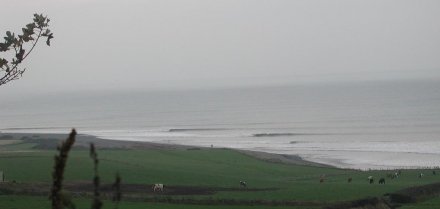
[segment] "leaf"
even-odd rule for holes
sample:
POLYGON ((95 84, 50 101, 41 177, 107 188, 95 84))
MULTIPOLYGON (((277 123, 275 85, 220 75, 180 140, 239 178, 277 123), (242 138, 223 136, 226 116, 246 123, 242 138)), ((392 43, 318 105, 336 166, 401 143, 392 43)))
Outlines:
POLYGON ((23 41, 27 42, 30 41, 29 37, 27 36, 22 36, 21 39, 22 37, 23 41))
POLYGON ((9 31, 6 32, 6 37, 4 37, 5 40, 7 44, 14 42, 15 38, 14 36, 16 35, 14 34, 9 31))
POLYGON ((42 34, 46 36, 50 34, 51 31, 49 29, 45 29, 47 30, 42 34))
POLYGON ((19 62, 14 58, 13 57, 11 64, 14 65, 19 64, 19 62))
POLYGON ((10 45, 11 44, 4 43, 0 43, 0 52, 2 52, 7 51, 10 45))
POLYGON ((0 67, 2 67, 8 63, 8 61, 6 59, 2 58, 0 58, 0 67))
POLYGON ((28 36, 28 37, 34 34, 33 28, 32 30, 26 28, 22 28, 23 34, 23 36, 28 36))
POLYGON ((36 27, 35 23, 29 23, 31 24, 27 24, 26 27, 26 28, 30 30, 34 30, 35 26, 36 27))
POLYGON ((17 61, 20 63, 23 59, 24 53, 25 55, 25 50, 24 49, 20 49, 19 53, 16 54, 17 61))
POLYGON ((50 41, 53 37, 54 39, 53 33, 49 34, 48 33, 46 43, 49 47, 50 45, 50 41))

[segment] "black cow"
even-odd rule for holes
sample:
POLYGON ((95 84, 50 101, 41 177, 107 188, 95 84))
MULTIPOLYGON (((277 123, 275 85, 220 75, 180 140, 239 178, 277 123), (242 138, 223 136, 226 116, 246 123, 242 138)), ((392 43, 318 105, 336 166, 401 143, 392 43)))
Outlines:
POLYGON ((370 176, 367 178, 370 184, 373 184, 374 183, 374 179, 373 176, 370 176))

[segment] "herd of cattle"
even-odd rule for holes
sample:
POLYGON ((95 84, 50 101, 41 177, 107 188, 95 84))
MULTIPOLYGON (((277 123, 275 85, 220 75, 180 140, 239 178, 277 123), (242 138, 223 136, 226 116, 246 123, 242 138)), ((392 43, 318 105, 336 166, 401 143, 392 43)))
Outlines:
MULTIPOLYGON (((396 171, 398 172, 392 173, 388 173, 387 172, 386 177, 392 179, 399 178, 402 172, 401 171, 401 170, 396 171)), ((370 184, 374 184, 374 180, 375 181, 373 176, 369 176, 368 175, 367 180, 369 183, 370 184)), ((324 182, 326 178, 325 174, 322 174, 319 179, 319 182, 322 183, 324 182)), ((381 177, 378 182, 380 184, 385 184, 385 182, 386 182, 384 177, 381 177)), ((351 183, 353 179, 352 177, 348 177, 347 182, 350 183, 351 183)), ((418 178, 422 178, 424 175, 423 173, 419 173, 418 176, 418 178)), ((432 172, 433 175, 436 175, 436 171, 434 169, 432 172)))
MULTIPOLYGON (((153 184, 152 189, 153 192, 163 192, 164 190, 164 184, 163 184, 157 183, 159 184, 153 184)), ((396 171, 398 172, 392 173, 388 173, 387 172, 386 177, 392 179, 399 178, 401 175, 401 170, 396 171)), ((324 183, 327 175, 323 174, 321 175, 320 176, 319 181, 320 183, 324 183)), ((239 184, 240 188, 245 188, 247 187, 247 183, 244 181, 239 181, 239 184)), ((370 184, 374 184, 374 180, 375 181, 373 176, 369 176, 368 175, 367 180, 369 183, 370 184)), ((381 177, 378 182, 380 184, 385 184, 385 182, 386 182, 384 177, 381 177)), ((354 180, 353 179, 352 177, 348 177, 347 182, 350 183, 354 180)), ((421 178, 425 175, 423 173, 419 173, 417 178, 421 178)), ((436 175, 436 171, 434 169, 431 174, 436 175)))

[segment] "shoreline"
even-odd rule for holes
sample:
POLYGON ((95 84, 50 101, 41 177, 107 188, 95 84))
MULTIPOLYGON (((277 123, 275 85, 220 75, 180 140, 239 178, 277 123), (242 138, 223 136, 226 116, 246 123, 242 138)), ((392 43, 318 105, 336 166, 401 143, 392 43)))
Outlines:
MULTIPOLYGON (((200 149, 204 150, 217 149, 226 149, 233 150, 256 159, 272 163, 277 163, 297 165, 302 165, 318 167, 336 168, 335 166, 309 161, 297 155, 280 154, 257 151, 228 148, 214 148, 198 146, 173 144, 137 141, 131 141, 108 139, 99 138, 93 135, 81 134, 77 134, 73 149, 88 149, 91 142, 94 143, 95 147, 99 149, 106 149, 147 150, 151 149, 174 150, 183 150, 200 149)), ((26 143, 36 143, 34 149, 52 150, 56 149, 60 141, 66 139, 69 134, 45 133, 10 133, 0 132, 0 140, 20 140, 26 143), (7 136, 13 137, 11 139, 7 136)), ((0 150, 0 152, 5 150, 0 150)))
MULTIPOLYGON (((252 157, 257 159, 272 163, 279 163, 286 164, 301 165, 318 167, 333 168, 338 168, 335 166, 317 162, 310 161, 306 160, 298 155, 278 154, 259 151, 246 150, 236 149, 230 149, 252 157)), ((344 169, 346 168, 342 168, 340 169, 344 169)))
MULTIPOLYGON (((205 146, 189 145, 141 141, 135 141, 100 138, 96 136, 87 134, 78 134, 73 149, 89 149, 90 143, 94 143, 98 149, 114 149, 137 150, 159 149, 168 150, 183 150, 198 149, 202 150, 217 149, 227 149, 236 151, 240 153, 265 162, 308 166, 345 169, 350 170, 360 170, 364 171, 373 170, 385 170, 408 169, 435 169, 439 166, 404 166, 389 166, 373 164, 369 164, 365 166, 360 167, 355 164, 348 163, 343 160, 333 159, 320 160, 320 157, 315 160, 295 154, 274 153, 270 152, 257 150, 251 150, 223 147, 217 147, 213 148, 205 146)), ((8 135, 13 138, 8 140, 23 140, 27 143, 35 143, 34 149, 51 150, 56 150, 58 144, 60 140, 64 140, 68 134, 55 133, 23 132, 0 132, 0 148, 0 152, 4 152, 8 150, 1 147, 1 145, 5 140, 1 138, 8 135)))

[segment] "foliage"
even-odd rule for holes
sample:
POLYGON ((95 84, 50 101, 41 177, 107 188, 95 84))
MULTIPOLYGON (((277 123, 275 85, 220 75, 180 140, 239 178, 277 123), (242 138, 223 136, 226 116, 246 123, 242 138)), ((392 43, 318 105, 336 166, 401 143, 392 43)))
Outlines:
POLYGON ((54 37, 52 32, 50 31, 49 26, 50 19, 45 16, 41 14, 34 14, 33 22, 26 25, 22 30, 22 34, 16 34, 9 31, 6 32, 6 36, 4 38, 4 42, 0 42, 0 53, 4 53, 0 55, 0 86, 5 84, 13 80, 20 78, 26 69, 20 69, 19 66, 28 56, 32 52, 34 48, 42 37, 46 37, 46 44, 50 47, 50 40, 54 37))

